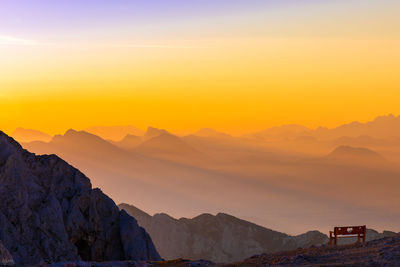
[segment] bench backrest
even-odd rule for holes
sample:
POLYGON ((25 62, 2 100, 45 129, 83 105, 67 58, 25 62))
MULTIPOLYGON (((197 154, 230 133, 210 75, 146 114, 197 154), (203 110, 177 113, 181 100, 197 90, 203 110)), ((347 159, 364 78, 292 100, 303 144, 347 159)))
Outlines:
POLYGON ((335 235, 352 235, 365 234, 366 232, 366 227, 365 225, 363 226, 350 226, 338 227, 334 227, 334 231, 335 235))

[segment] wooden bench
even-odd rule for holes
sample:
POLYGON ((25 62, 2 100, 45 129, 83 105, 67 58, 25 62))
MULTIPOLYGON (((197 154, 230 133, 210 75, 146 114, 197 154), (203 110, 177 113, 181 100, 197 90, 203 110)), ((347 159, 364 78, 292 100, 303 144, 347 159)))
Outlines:
POLYGON ((365 225, 363 226, 352 226, 338 227, 334 227, 334 231, 330 231, 329 239, 329 244, 332 244, 333 241, 335 246, 336 244, 337 246, 337 241, 338 237, 341 238, 352 238, 357 237, 357 243, 360 243, 360 239, 362 238, 363 245, 365 243, 366 239, 366 227, 365 225))

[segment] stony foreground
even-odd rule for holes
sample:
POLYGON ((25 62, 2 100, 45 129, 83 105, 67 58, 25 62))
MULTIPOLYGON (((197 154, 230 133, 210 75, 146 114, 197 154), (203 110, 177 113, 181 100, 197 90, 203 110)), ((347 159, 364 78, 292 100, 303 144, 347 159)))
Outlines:
POLYGON ((299 249, 286 252, 257 255, 243 261, 229 264, 218 264, 207 261, 192 261, 180 259, 169 261, 126 261, 97 263, 83 262, 59 263, 48 265, 40 265, 40 267, 206 267, 210 266, 217 267, 239 267, 262 266, 389 266, 400 266, 400 235, 396 235, 398 236, 385 238, 368 242, 364 245, 360 244, 333 246, 325 245, 318 247, 311 247, 307 249, 299 249))
POLYGON ((40 265, 37 267, 197 267, 214 266, 215 264, 209 261, 205 261, 201 260, 197 261, 193 261, 181 259, 166 261, 158 261, 154 262, 150 261, 145 262, 145 261, 140 262, 134 261, 105 262, 101 263, 87 262, 58 263, 53 264, 49 265, 40 265))
POLYGON ((364 245, 358 244, 335 246, 326 245, 319 247, 313 247, 306 249, 300 249, 288 252, 258 255, 240 262, 224 265, 218 265, 222 267, 235 266, 239 267, 256 266, 400 266, 400 235, 389 238, 385 238, 368 242, 364 245))

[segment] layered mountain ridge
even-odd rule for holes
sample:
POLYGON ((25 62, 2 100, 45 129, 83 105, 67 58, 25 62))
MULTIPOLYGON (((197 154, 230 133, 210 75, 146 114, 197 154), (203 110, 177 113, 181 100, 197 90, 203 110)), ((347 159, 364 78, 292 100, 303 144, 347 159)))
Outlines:
POLYGON ((224 213, 219 213, 215 216, 210 214, 203 214, 191 219, 183 218, 179 219, 175 219, 168 215, 163 213, 152 216, 131 205, 122 203, 118 205, 120 209, 124 209, 138 220, 138 223, 148 231, 152 237, 162 257, 167 259, 184 258, 189 258, 194 260, 203 259, 210 260, 216 262, 230 262, 244 259, 253 255, 265 252, 272 252, 295 249, 299 247, 308 247, 312 245, 317 245, 329 242, 327 236, 317 231, 312 231, 296 236, 292 236, 268 229, 224 213))
MULTIPOLYGON (((320 246, 328 244, 328 236, 316 230, 309 231, 302 234, 293 236, 280 232, 269 229, 224 213, 220 213, 213 215, 205 213, 190 219, 186 218, 176 219, 164 213, 159 213, 152 216, 132 205, 123 203, 118 205, 118 207, 125 210, 137 219, 140 226, 144 227, 151 235, 162 257, 170 260, 178 258, 189 258, 193 260, 205 259, 215 262, 235 262, 262 253, 273 253, 294 250, 300 248, 308 248, 312 246, 320 246)), ((372 229, 367 229, 367 241, 396 236, 397 233, 389 231, 384 231, 380 233, 372 229)), ((351 244, 356 242, 356 238, 347 238, 339 240, 339 244, 351 244)))

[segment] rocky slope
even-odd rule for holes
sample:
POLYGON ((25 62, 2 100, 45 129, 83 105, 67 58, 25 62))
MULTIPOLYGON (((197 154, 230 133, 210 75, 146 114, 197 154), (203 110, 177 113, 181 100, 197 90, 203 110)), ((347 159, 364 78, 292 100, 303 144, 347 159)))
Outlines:
POLYGON ((113 201, 98 189, 92 189, 90 181, 86 176, 55 155, 36 156, 23 149, 19 144, 0 131, 0 239, 4 246, 9 252, 17 265, 32 265, 42 263, 83 260, 88 261, 133 260, 161 260, 155 248, 150 237, 143 228, 139 227, 136 220, 123 211, 120 211, 113 201))
POLYGON ((165 214, 158 214, 151 216, 133 206, 125 204, 120 204, 119 207, 125 210, 137 219, 139 224, 149 232, 162 257, 168 259, 183 258, 187 258, 195 260, 200 259, 210 260, 216 262, 229 262, 241 260, 256 254, 264 252, 272 252, 295 249, 299 247, 307 247, 328 242, 327 236, 317 231, 311 231, 298 236, 292 236, 271 230, 226 214, 221 213, 215 216, 208 214, 203 214, 192 219, 182 218, 178 220, 171 217, 165 214))
POLYGON ((325 245, 317 247, 301 248, 295 250, 282 252, 256 255, 243 261, 226 264, 217 264, 207 261, 193 261, 180 259, 176 260, 152 262, 151 261, 141 262, 134 262, 130 261, 120 262, 94 263, 75 262, 54 264, 50 267, 140 267, 207 267, 211 266, 216 267, 242 267, 265 266, 356 266, 400 266, 400 235, 381 239, 368 242, 364 245, 358 244, 333 246, 325 245))
POLYGON ((287 252, 257 255, 243 261, 225 265, 217 265, 220 267, 228 267, 233 266, 237 267, 258 266, 400 266, 400 235, 381 239, 368 242, 364 245, 358 244, 335 246, 325 245, 321 247, 314 247, 303 249, 299 249, 287 252))

